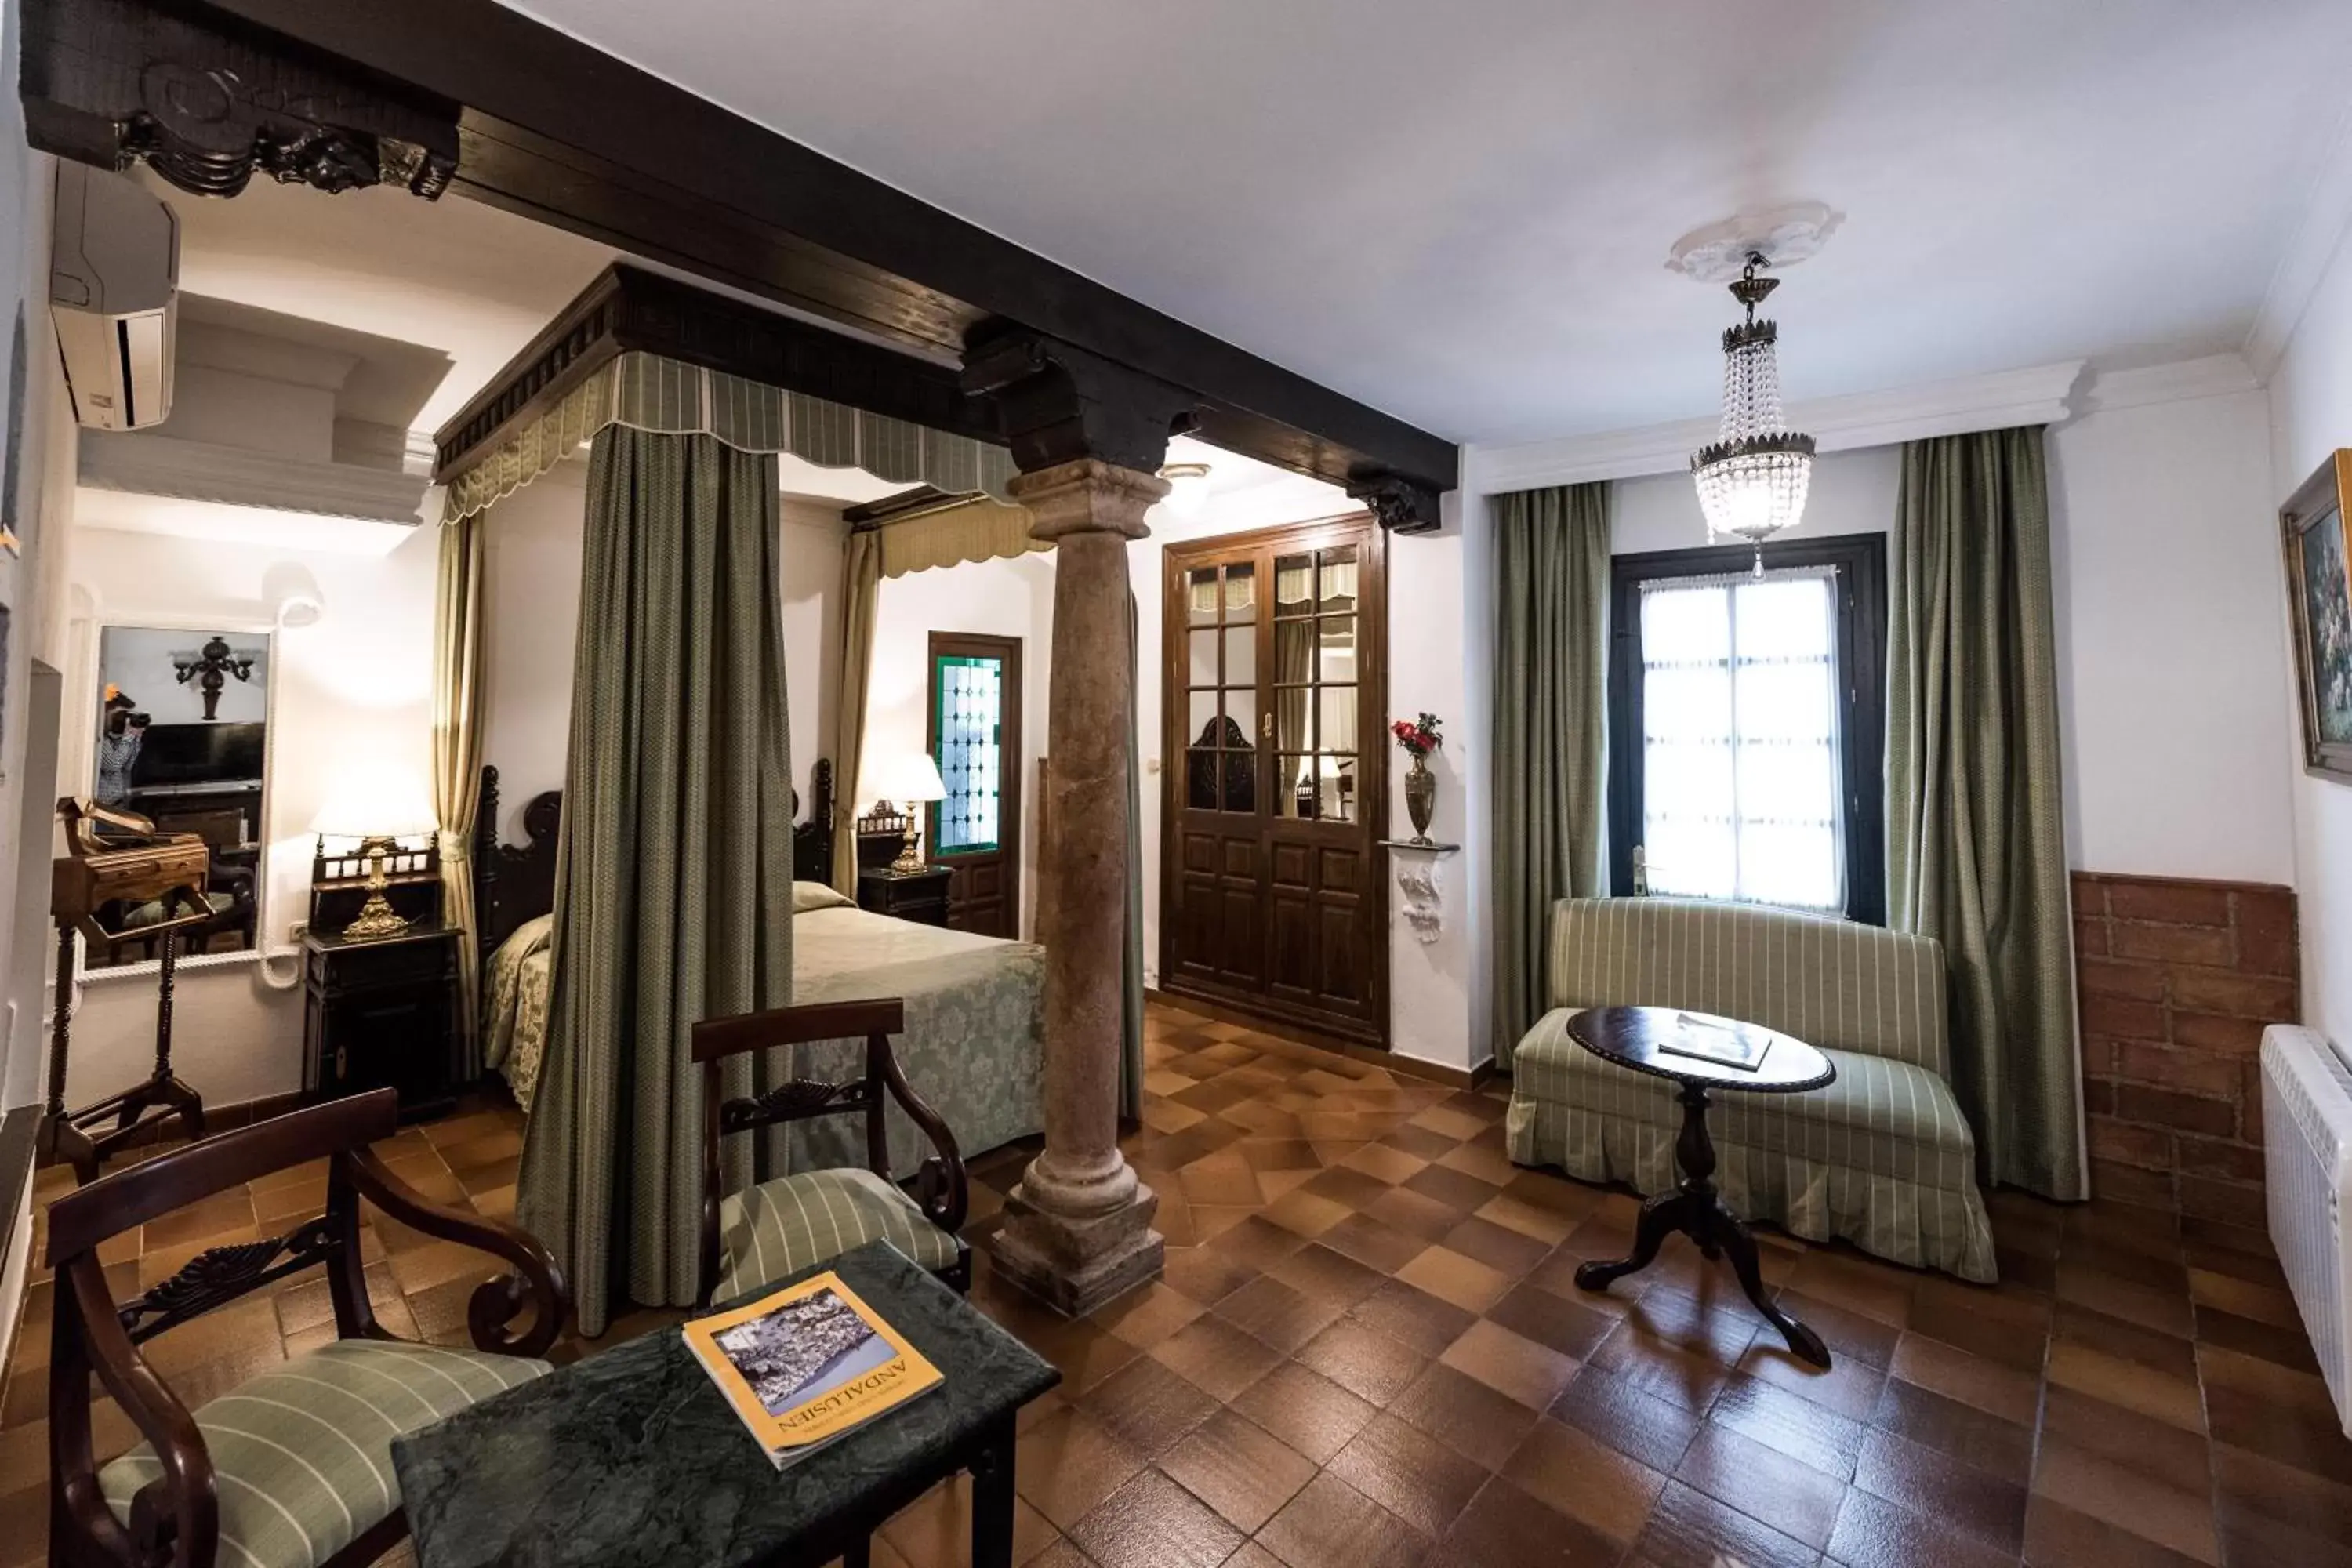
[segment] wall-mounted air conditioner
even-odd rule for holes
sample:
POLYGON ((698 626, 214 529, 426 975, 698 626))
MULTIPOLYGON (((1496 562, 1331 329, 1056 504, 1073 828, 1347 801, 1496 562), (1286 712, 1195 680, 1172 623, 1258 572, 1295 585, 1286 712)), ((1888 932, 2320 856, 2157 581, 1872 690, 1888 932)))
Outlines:
POLYGON ((118 432, 160 425, 171 411, 177 306, 178 224, 171 206, 126 176, 62 160, 57 167, 51 289, 52 313, 77 422, 84 426, 118 432))

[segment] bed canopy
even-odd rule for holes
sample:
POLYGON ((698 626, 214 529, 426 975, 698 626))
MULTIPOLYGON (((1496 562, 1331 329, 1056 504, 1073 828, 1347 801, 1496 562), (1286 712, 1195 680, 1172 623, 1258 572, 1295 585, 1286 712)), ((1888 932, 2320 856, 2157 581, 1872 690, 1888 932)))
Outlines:
MULTIPOLYGON (((646 848, 634 874, 601 866, 601 842, 690 826, 755 788, 754 837, 790 874, 790 808, 768 798, 789 774, 773 557, 778 453, 929 489, 933 494, 851 529, 844 545, 843 679, 835 754, 856 784, 880 578, 1050 548, 1029 535, 1029 513, 1003 500, 1015 471, 987 401, 964 392, 955 370, 895 353, 633 267, 614 265, 437 436, 436 479, 445 486, 436 632, 435 770, 447 920, 474 937, 470 858, 480 763, 483 534, 488 510, 587 446, 593 459, 565 814, 605 803, 589 845, 566 844, 563 878, 617 889, 659 884, 683 864, 673 848, 646 848), (685 628, 709 620, 730 626, 730 678, 697 674, 645 710, 624 692, 647 693, 645 662, 698 658, 685 628), (729 737, 668 719, 740 688, 760 766, 735 777, 729 737), (708 797, 665 813, 609 773, 623 763, 635 779, 687 777, 708 797)), ((772 875, 744 879, 712 919, 656 921, 695 952, 668 954, 608 940, 634 911, 571 915, 558 894, 549 1080, 563 1110, 533 1114, 520 1198, 580 1282, 583 1330, 604 1321, 597 1279, 647 1305, 690 1298, 691 1183, 655 1160, 612 1164, 620 1127, 686 1129, 671 1061, 693 1016, 780 1005, 773 976, 789 973, 789 929, 735 953, 778 900, 772 875), (708 965, 719 988, 644 1018, 613 1019, 672 965, 708 965)), ((1138 816, 1130 734, 1128 945, 1121 1079, 1130 1116, 1139 1097, 1142 974, 1138 816)), ((480 1070, 478 953, 461 995, 470 1068, 480 1070)), ((836 876, 856 867, 854 847, 836 847, 836 876)))

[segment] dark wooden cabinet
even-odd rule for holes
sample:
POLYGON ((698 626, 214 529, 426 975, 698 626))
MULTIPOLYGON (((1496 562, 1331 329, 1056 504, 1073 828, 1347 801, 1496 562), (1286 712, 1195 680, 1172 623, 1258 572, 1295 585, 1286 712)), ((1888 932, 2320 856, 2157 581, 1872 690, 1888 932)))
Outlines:
POLYGON ((435 926, 418 926, 398 937, 360 942, 314 932, 303 939, 306 997, 304 1089, 314 1102, 387 1086, 396 1089, 404 1116, 445 1110, 457 1093, 457 996, 459 932, 435 926))
POLYGON ((885 869, 861 870, 858 884, 858 905, 870 911, 918 923, 943 926, 949 924, 950 871, 943 866, 928 866, 919 871, 902 874, 885 869))

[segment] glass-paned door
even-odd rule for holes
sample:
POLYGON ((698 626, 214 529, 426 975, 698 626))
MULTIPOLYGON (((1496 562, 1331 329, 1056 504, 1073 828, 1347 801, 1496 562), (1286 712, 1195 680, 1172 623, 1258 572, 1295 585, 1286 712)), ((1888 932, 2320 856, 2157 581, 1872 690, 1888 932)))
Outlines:
POLYGON ((979 933, 1013 938, 1019 935, 1021 739, 1020 639, 971 634, 932 633, 929 646, 929 747, 940 773, 946 796, 929 809, 933 861, 950 871, 949 925, 979 933))
POLYGON ((1360 782, 1358 547, 1350 543, 1276 558, 1275 626, 1276 814, 1299 820, 1356 821, 1360 782))
POLYGON ((1172 759, 1164 787, 1161 984, 1359 1039, 1385 1043, 1385 904, 1378 866, 1383 752, 1365 747, 1381 730, 1380 536, 1369 520, 1348 519, 1167 546, 1165 560, 1166 745, 1172 759))
POLYGON ((1188 574, 1185 615, 1187 744, 1185 768, 1186 804, 1190 809, 1250 814, 1257 809, 1257 731, 1259 728, 1256 673, 1258 597, 1255 563, 1245 562, 1196 568, 1188 574))

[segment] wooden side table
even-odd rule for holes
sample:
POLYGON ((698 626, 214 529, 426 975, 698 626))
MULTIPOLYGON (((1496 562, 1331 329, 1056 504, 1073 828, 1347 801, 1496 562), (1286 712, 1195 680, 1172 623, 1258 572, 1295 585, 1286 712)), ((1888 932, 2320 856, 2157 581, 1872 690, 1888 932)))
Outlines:
POLYGON ((457 1089, 458 931, 422 922, 399 936, 361 942, 313 931, 303 941, 306 998, 304 1089, 312 1102, 387 1086, 397 1090, 404 1117, 437 1112, 454 1104, 457 1089))
POLYGON ((1712 1180, 1718 1160, 1706 1121, 1710 1089, 1771 1093, 1804 1092, 1834 1081, 1836 1067, 1819 1049, 1797 1038, 1757 1026, 1656 1007, 1608 1006, 1583 1010, 1568 1020, 1568 1034, 1582 1047, 1622 1068, 1677 1083, 1685 1118, 1675 1150, 1684 1180, 1675 1191, 1648 1197, 1640 1210, 1633 1254, 1620 1261, 1585 1261, 1575 1273, 1576 1284, 1585 1291, 1605 1291, 1613 1280, 1650 1266, 1666 1237, 1678 1231, 1691 1237, 1709 1261, 1727 1257, 1745 1292, 1758 1310, 1780 1331, 1791 1352, 1822 1369, 1831 1368, 1831 1354, 1817 1333, 1781 1310, 1763 1290, 1757 1245, 1739 1217, 1723 1202, 1712 1180), (1676 1052, 1675 1044, 1725 1031, 1765 1047, 1762 1060, 1752 1071, 1676 1052))
POLYGON ((858 880, 858 904, 869 911, 915 922, 945 927, 949 919, 950 868, 930 864, 913 873, 898 873, 887 868, 861 870, 858 880))

